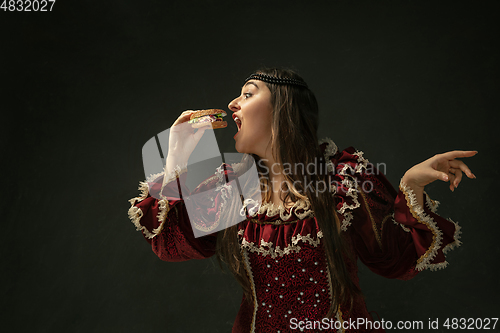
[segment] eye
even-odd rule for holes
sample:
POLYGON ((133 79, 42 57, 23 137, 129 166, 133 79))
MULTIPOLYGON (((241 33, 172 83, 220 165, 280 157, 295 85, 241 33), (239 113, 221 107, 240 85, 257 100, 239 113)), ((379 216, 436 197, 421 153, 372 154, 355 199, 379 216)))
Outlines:
POLYGON ((253 94, 249 92, 248 93, 244 93, 243 95, 245 100, 246 99, 247 99, 251 97, 252 95, 253 97, 253 94))

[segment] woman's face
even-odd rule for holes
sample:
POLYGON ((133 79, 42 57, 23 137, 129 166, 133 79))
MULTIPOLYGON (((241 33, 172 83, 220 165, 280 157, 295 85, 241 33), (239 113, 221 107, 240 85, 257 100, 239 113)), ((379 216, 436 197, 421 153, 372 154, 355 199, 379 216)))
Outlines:
POLYGON ((266 150, 270 148, 269 144, 271 139, 272 117, 271 92, 264 82, 256 80, 249 80, 242 88, 241 95, 229 103, 228 107, 233 112, 232 116, 238 127, 238 132, 234 137, 236 150, 241 153, 255 154, 263 158, 266 154, 266 150))

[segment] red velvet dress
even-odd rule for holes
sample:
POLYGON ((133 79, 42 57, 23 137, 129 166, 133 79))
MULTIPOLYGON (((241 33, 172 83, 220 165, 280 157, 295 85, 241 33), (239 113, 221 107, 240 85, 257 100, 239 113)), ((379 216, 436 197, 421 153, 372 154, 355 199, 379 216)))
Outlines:
MULTIPOLYGON (((290 209, 264 204, 246 211, 246 219, 238 225, 238 235, 252 289, 252 300, 248 303, 244 298, 231 332, 383 332, 379 323, 362 324, 372 319, 362 298, 356 299, 352 310, 341 306, 334 319, 325 319, 331 300, 331 276, 327 267, 321 240, 323 236, 307 201, 299 201, 290 209)), ((363 154, 351 147, 339 152, 332 141, 327 139, 320 143, 329 162, 328 169, 332 177, 331 192, 335 198, 343 236, 353 256, 353 261, 345 261, 353 280, 358 284, 356 259, 360 259, 371 271, 388 278, 410 279, 423 269, 437 269, 446 267, 445 252, 461 244, 458 239, 460 226, 435 214, 438 202, 425 195, 426 207, 419 206, 411 189, 401 182, 399 192, 363 156, 363 154)), ((183 193, 188 193, 184 185, 185 173, 179 173, 163 189, 163 200, 154 199, 150 194, 161 191, 163 175, 152 176, 147 183, 141 183, 142 196, 130 200, 132 206, 129 211, 130 218, 144 236, 160 259, 167 261, 178 261, 207 258, 215 254, 216 234, 195 238, 183 202, 173 195, 180 188, 183 193)), ((194 192, 203 191, 220 183, 223 177, 234 172, 231 166, 218 169, 215 175, 200 185, 194 192)), ((213 201, 206 204, 206 214, 216 217, 218 204, 223 201, 223 187, 213 201)), ((206 231, 211 227, 204 225, 206 231)))

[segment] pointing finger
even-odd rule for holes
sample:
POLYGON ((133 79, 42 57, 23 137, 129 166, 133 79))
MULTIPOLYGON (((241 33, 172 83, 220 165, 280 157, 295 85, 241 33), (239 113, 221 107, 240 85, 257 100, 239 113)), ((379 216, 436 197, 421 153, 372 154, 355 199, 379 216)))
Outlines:
POLYGON ((453 160, 457 158, 460 158, 471 157, 478 153, 477 151, 466 151, 457 150, 448 152, 442 154, 442 157, 444 157, 449 160, 453 160))

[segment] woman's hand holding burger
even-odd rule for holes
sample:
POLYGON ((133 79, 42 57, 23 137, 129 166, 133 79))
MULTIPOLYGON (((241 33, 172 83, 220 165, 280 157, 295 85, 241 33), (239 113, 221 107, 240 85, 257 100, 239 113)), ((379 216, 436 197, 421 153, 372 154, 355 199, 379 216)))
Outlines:
POLYGON ((227 126, 227 123, 221 119, 227 114, 223 110, 213 109, 207 110, 188 110, 181 113, 170 129, 169 140, 169 147, 166 162, 166 174, 170 174, 176 166, 186 166, 189 158, 207 128, 222 128, 227 126), (198 130, 195 132, 196 127, 198 130))

